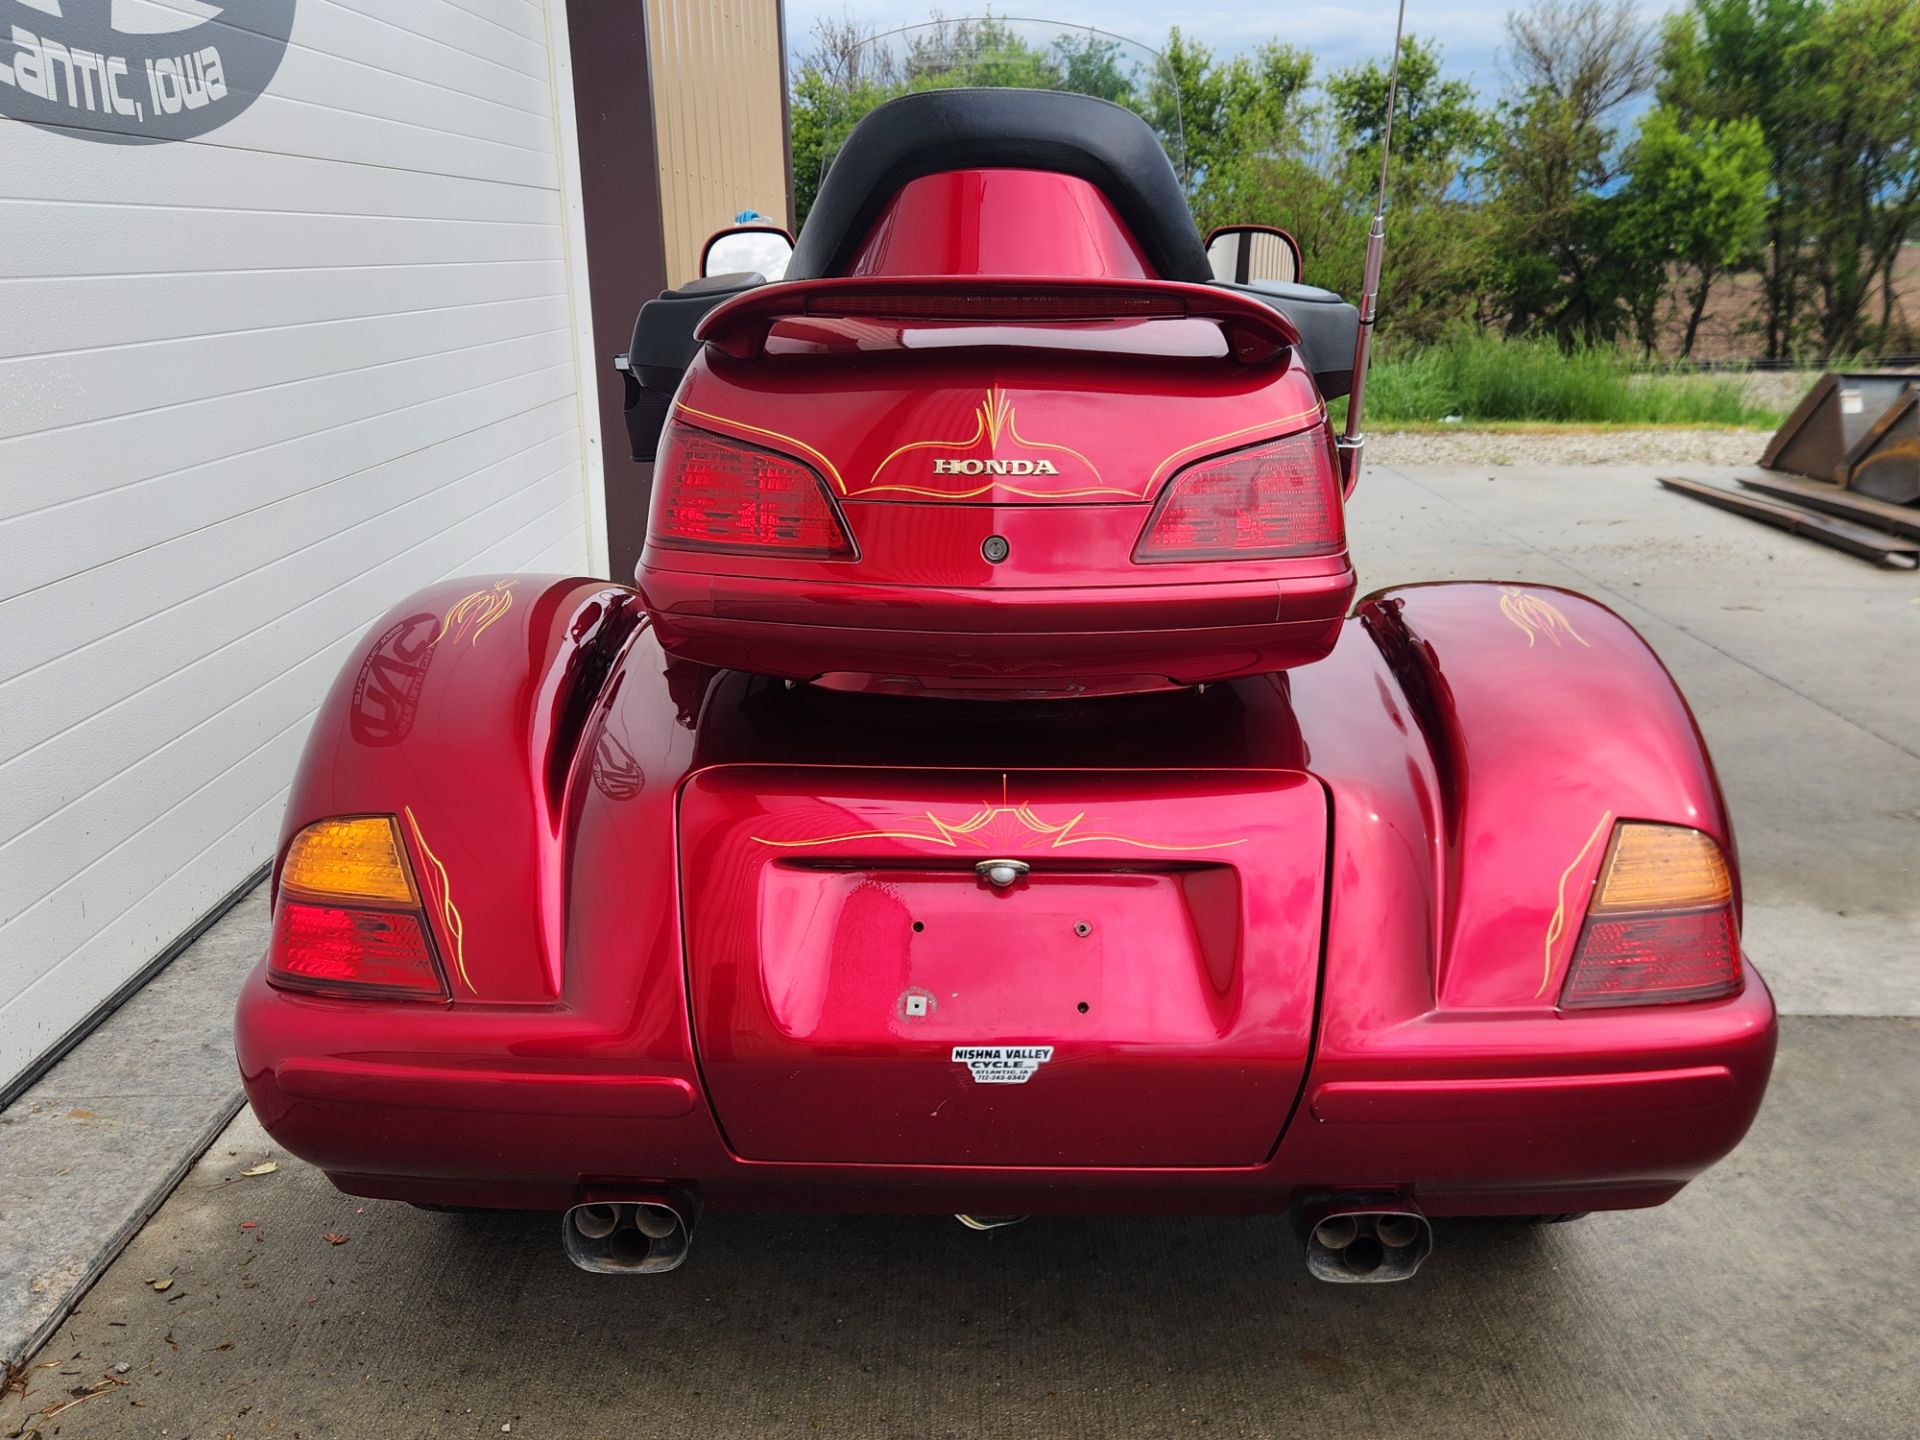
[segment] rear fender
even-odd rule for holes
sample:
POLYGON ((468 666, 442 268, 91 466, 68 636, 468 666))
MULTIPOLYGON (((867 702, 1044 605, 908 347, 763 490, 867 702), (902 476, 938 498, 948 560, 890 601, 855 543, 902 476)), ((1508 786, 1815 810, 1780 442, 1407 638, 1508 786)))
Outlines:
POLYGON ((608 683, 642 618, 634 591, 596 580, 515 574, 460 578, 420 591, 376 621, 319 709, 289 798, 273 879, 293 835, 315 820, 338 815, 389 814, 397 816, 455 1001, 540 1003, 561 993, 571 797, 608 683))
POLYGON ((1553 1009, 1614 824, 1627 819, 1688 826, 1708 834, 1736 861, 1732 832, 1704 741, 1673 680, 1643 639, 1616 614, 1586 597, 1550 587, 1472 582, 1433 584, 1381 592, 1360 602, 1357 615, 1386 662, 1426 745, 1437 804, 1433 885, 1436 924, 1435 1000, 1442 1009, 1553 1009))

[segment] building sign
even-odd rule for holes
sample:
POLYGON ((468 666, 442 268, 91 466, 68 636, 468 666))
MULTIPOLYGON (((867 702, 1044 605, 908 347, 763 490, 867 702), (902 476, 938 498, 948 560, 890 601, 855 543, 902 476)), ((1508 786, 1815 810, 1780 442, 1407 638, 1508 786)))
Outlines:
POLYGON ((191 139, 227 123, 258 97, 278 70, 291 29, 295 0, 247 0, 221 5, 207 0, 0 0, 0 115, 82 138, 113 143, 191 139))

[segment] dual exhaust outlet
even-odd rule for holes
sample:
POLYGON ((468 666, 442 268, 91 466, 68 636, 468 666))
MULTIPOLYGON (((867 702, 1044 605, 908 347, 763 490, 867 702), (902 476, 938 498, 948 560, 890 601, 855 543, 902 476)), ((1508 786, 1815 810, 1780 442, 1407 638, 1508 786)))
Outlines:
POLYGON ((676 1269, 686 1258, 696 1214, 691 1206, 663 1197, 632 1201, 606 1202, 578 1205, 568 1210, 563 1217, 563 1241, 568 1258, 581 1269, 604 1274, 658 1274, 676 1269))
MULTIPOLYGON (((1307 1267, 1312 1277, 1332 1283, 1387 1283, 1411 1278, 1433 1249, 1432 1229, 1426 1217, 1414 1208, 1369 1209, 1359 1205, 1322 1205, 1309 1209, 1302 1217, 1307 1267)), ((601 1274, 660 1274, 676 1269, 686 1259, 698 1205, 675 1197, 657 1196, 637 1200, 598 1202, 573 1206, 563 1216, 563 1240, 567 1257, 579 1268, 601 1274)), ((969 1228, 985 1231, 1015 1223, 1024 1216, 957 1216, 969 1228)))
POLYGON ((1412 1208, 1379 1209, 1339 1206, 1310 1210, 1305 1218, 1305 1258, 1312 1277, 1332 1283, 1385 1283, 1410 1279, 1434 1248, 1431 1226, 1425 1215, 1412 1208))

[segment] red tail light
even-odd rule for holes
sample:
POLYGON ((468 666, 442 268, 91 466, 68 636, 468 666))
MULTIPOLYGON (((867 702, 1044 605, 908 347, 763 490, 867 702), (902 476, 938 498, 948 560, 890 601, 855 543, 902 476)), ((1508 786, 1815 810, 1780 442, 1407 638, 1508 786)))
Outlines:
POLYGON ((670 423, 663 438, 656 475, 649 531, 650 543, 671 547, 746 553, 772 552, 795 558, 839 560, 855 558, 856 550, 820 475, 796 460, 701 430, 670 423))
POLYGON ((1741 987, 1741 965, 1731 917, 1724 907, 1710 911, 1638 918, 1594 917, 1587 922, 1560 1003, 1568 1008, 1669 1003, 1714 998, 1734 993, 1741 987))
POLYGON ((1562 1008, 1663 1004, 1718 998, 1738 992, 1742 984, 1740 952, 1732 908, 1731 872, 1726 858, 1710 837, 1686 827, 1627 822, 1616 828, 1560 998, 1562 1008))
POLYGON ((1287 557, 1334 553, 1345 544, 1335 469, 1323 426, 1276 441, 1202 461, 1178 472, 1167 485, 1132 558, 1139 563, 1287 557))
POLYGON ((388 994, 398 998, 442 999, 444 990, 421 919, 414 913, 321 905, 282 899, 276 913, 271 944, 270 979, 283 987, 340 995, 388 994))
POLYGON ((439 1000, 447 996, 399 830, 391 816, 327 818, 304 827, 292 840, 282 864, 269 949, 268 978, 275 986, 329 995, 439 1000))

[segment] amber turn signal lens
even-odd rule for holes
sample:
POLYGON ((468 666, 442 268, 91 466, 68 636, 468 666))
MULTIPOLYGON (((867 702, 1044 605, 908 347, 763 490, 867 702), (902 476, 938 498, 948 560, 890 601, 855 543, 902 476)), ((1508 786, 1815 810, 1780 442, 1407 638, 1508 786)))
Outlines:
POLYGON ((282 890, 313 897, 366 900, 416 906, 418 900, 394 821, 389 816, 321 820, 300 831, 291 842, 281 875, 282 890))
POLYGON ((1725 858, 1715 841, 1699 831, 1677 826, 1625 823, 1618 828, 1590 913, 1597 915, 1624 912, 1670 911, 1726 904, 1731 896, 1730 874, 1725 858))

